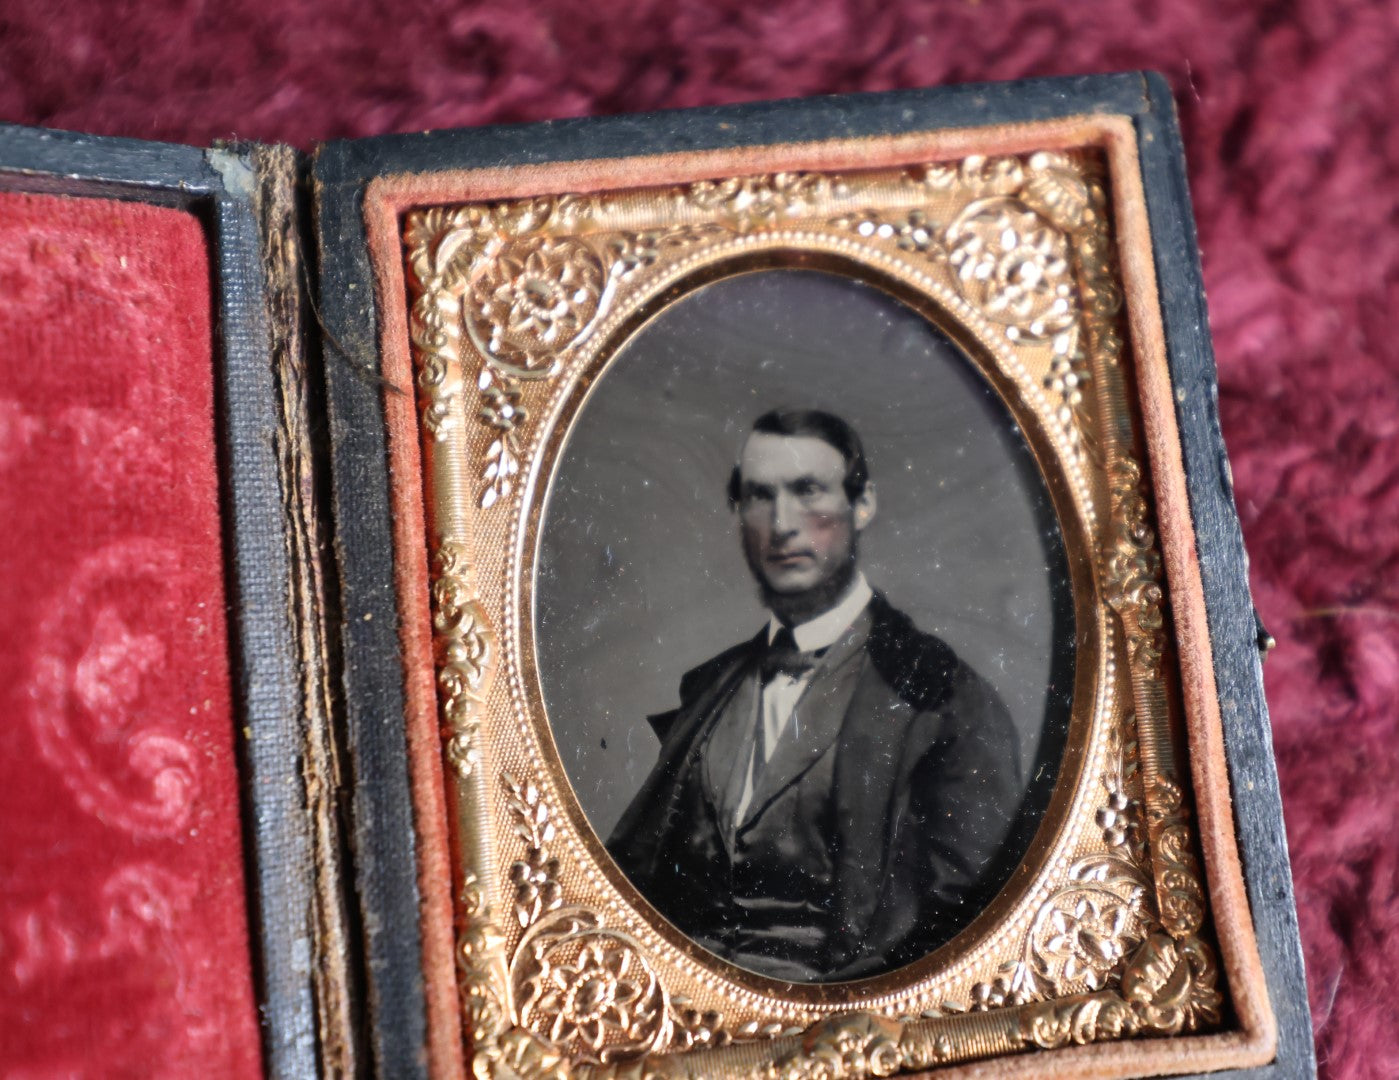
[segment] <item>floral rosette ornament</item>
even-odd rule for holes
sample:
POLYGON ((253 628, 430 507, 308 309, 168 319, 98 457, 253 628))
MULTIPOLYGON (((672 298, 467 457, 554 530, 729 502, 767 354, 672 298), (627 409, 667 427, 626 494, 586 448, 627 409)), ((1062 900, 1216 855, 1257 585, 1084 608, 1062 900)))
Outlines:
POLYGON ((1066 236, 1018 199, 997 197, 974 202, 948 227, 945 239, 959 289, 987 316, 1007 327, 1007 336, 1014 340, 1042 340, 1074 324, 1077 312, 1066 236))
POLYGON ((1133 916, 1126 903, 1102 902, 1092 897, 1083 896, 1070 908, 1054 909, 1049 920, 1053 933, 1044 948, 1044 953, 1063 961, 1063 980, 1082 980, 1091 989, 1098 989, 1106 984, 1109 974, 1121 964, 1125 957, 1128 929, 1133 916))
POLYGON ((511 241, 497 257, 484 262, 484 271, 471 290, 467 311, 473 342, 489 359, 518 369, 517 376, 552 366, 558 353, 583 338, 600 309, 607 275, 597 255, 585 244, 573 238, 511 241))
POLYGON ((575 1059, 599 1063, 635 1057, 656 1048, 669 1031, 665 995, 654 973, 625 934, 597 926, 591 913, 564 910, 534 927, 519 944, 514 973, 519 1023, 575 1059))

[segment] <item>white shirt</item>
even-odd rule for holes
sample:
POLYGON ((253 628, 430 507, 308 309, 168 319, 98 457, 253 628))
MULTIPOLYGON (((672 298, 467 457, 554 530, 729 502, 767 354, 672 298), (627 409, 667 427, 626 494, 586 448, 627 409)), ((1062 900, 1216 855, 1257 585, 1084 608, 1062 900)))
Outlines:
MULTIPOLYGON (((812 652, 827 648, 839 640, 860 615, 873 597, 873 591, 862 573, 857 573, 854 582, 841 600, 822 615, 792 628, 792 635, 798 649, 803 652, 812 652)), ((759 712, 763 730, 764 764, 771 759, 792 718, 796 705, 812 679, 815 670, 809 670, 797 676, 778 672, 762 688, 759 712)), ((757 741, 755 740, 742 796, 736 809, 736 823, 743 823, 753 794, 756 766, 757 741)), ((773 615, 768 626, 768 643, 772 642, 784 625, 773 615)), ((799 730, 794 730, 793 737, 799 737, 799 730)))

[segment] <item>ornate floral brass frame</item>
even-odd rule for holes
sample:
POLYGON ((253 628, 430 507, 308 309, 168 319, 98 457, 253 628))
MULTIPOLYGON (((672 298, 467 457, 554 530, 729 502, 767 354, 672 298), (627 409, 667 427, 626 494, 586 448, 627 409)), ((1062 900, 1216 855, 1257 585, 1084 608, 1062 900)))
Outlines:
MULTIPOLYGON (((1036 1075, 1070 1064, 1059 1049, 1147 1036, 1228 1033, 1232 1017, 1211 914, 1192 813, 1189 754, 1201 751, 1180 664, 1208 657, 1209 643, 1173 625, 1155 524, 1159 507, 1141 414, 1161 385, 1141 374, 1161 340, 1148 259, 1125 289, 1122 228, 1144 229, 1131 126, 1110 117, 982 133, 994 155, 976 154, 977 132, 862 169, 857 151, 844 166, 716 174, 694 161, 690 178, 642 186, 584 187, 579 173, 542 167, 511 183, 529 192, 413 210, 400 220, 421 425, 437 695, 454 867, 458 987, 477 1076, 880 1077, 1034 1050, 1036 1075), (613 869, 580 813, 552 744, 534 669, 529 593, 538 507, 571 407, 633 327, 692 283, 755 262, 811 261, 849 269, 909 298, 964 346, 1024 424, 1059 504, 1089 648, 1079 654, 1074 727, 1054 803, 1021 874, 968 930, 925 962, 866 983, 796 989, 749 975, 707 956, 658 920, 613 869)), ((1170 1053, 1098 1061, 1098 1076, 1170 1071, 1170 1053)), ((1268 1060, 1272 1035, 1224 1043, 1224 1064, 1268 1060)), ((1229 912, 1229 949, 1247 967, 1252 947, 1246 908, 1229 912)), ((1214 799, 1207 825, 1216 835, 1230 826, 1214 799)))

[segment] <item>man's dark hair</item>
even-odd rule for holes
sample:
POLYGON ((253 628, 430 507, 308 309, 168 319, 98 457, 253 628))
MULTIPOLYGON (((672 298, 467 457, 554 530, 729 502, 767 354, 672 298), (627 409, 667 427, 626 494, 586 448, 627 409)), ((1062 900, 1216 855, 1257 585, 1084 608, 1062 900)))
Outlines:
MULTIPOLYGON (((843 419, 825 411, 809 409, 767 411, 754 422, 751 432, 792 437, 811 437, 823 441, 841 453, 846 467, 843 486, 847 499, 853 503, 865 490, 868 483, 868 468, 861 440, 852 427, 843 419)), ((727 493, 730 507, 737 507, 742 497, 742 480, 740 466, 736 464, 730 474, 727 493)))

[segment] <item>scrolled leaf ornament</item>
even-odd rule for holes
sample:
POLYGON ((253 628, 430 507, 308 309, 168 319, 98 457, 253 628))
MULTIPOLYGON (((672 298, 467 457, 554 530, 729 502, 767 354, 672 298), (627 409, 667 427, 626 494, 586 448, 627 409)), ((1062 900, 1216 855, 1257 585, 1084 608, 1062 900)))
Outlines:
POLYGON ((448 760, 459 777, 466 780, 479 766, 482 757, 478 741, 481 709, 488 679, 495 664, 495 636, 469 584, 466 548, 456 541, 444 540, 435 553, 431 588, 439 706, 448 760))
POLYGON ((1172 1034, 1220 1023, 1222 996, 1216 987, 1217 968, 1211 949, 1197 938, 1191 937, 1179 941, 1164 933, 1156 933, 1145 942, 1136 960, 1122 979, 1122 994, 1140 1013, 1143 1025, 1154 1034, 1172 1034))
POLYGON ((465 877, 460 893, 461 923, 458 929, 457 954, 459 990, 463 1011, 478 1045, 489 1045, 491 1040, 507 1029, 509 1010, 502 993, 503 982, 496 968, 501 957, 504 938, 484 897, 480 881, 473 872, 465 877))
POLYGON ((1103 992, 1072 998, 1046 1002, 1029 1010, 1022 1019, 1022 1038, 1030 1045, 1044 1049, 1052 1049, 1075 1044, 1082 1045, 1135 1033, 1138 1024, 1130 1006, 1115 993, 1103 992))
POLYGON ((819 1023, 804 1036, 799 1050, 777 1066, 775 1073, 778 1080, 863 1080, 867 1078, 892 1076, 904 1067, 904 1054, 900 1040, 902 1029, 899 1023, 865 1012, 858 1012, 819 1023))
POLYGON ((1194 853, 1183 792, 1178 784, 1166 778, 1159 778, 1153 786, 1150 815, 1160 887, 1161 920, 1164 927, 1176 937, 1183 938, 1196 933, 1204 923, 1206 900, 1200 881, 1198 862, 1194 853))
POLYGON ((1022 1016, 1021 1035, 1029 1044, 1048 1049, 1140 1034, 1169 1035, 1220 1023, 1222 996, 1216 987, 1218 969, 1211 950, 1196 937, 1178 941, 1162 931, 1150 935, 1139 947, 1123 975, 1120 992, 1107 991, 1032 1005, 1022 1016))
POLYGON ((1081 172, 1072 166, 1064 156, 1059 154, 1039 153, 1031 156, 1020 196, 1025 205, 1063 232, 1072 233, 1082 228, 1092 212, 1092 193, 1081 172))
POLYGON ((1145 677, 1155 680, 1161 679, 1163 654, 1165 647, 1162 576, 1162 564, 1150 518, 1150 510, 1141 490, 1142 478, 1140 465, 1130 459, 1123 459, 1115 472, 1112 491, 1114 506, 1113 524, 1114 542, 1109 554, 1108 575, 1114 589, 1108 599, 1127 625, 1133 666, 1145 677))
POLYGON ((910 183, 935 191, 955 190, 967 193, 975 198, 1010 195, 1020 191, 1025 181, 1025 164, 1018 157, 1002 156, 968 155, 959 162, 930 164, 914 168, 908 175, 910 183))
POLYGON ((684 191, 684 201, 694 207, 719 213, 731 227, 740 232, 773 225, 809 212, 843 187, 841 179, 818 173, 783 172, 774 174, 701 181, 692 184, 684 191))

